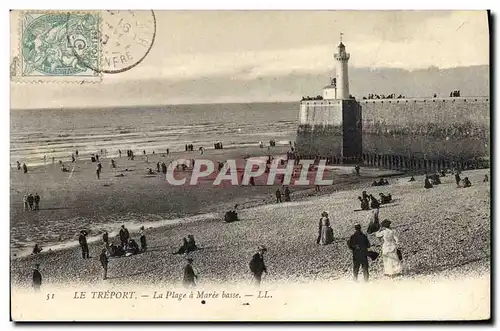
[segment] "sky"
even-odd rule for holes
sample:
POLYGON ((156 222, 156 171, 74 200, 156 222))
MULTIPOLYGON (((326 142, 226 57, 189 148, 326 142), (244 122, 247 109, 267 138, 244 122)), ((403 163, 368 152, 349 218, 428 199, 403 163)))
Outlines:
MULTIPOLYGON (((155 11, 157 25, 156 39, 150 53, 139 65, 123 73, 105 75, 101 84, 27 84, 11 83, 11 108, 46 108, 83 107, 210 102, 241 102, 244 96, 231 96, 230 85, 250 83, 269 77, 294 79, 297 74, 334 72, 333 54, 342 31, 343 42, 351 56, 348 67, 420 69, 429 67, 448 68, 489 64, 489 31, 486 11, 155 11), (148 89, 137 89, 142 84, 149 86, 152 93, 148 94, 148 89), (199 82, 204 80, 208 81, 206 88, 199 82)), ((15 19, 11 21, 11 55, 17 50, 18 23, 15 19)), ((263 90, 252 88, 250 101, 268 101, 270 96, 263 90)), ((285 96, 275 95, 277 100, 285 96)))

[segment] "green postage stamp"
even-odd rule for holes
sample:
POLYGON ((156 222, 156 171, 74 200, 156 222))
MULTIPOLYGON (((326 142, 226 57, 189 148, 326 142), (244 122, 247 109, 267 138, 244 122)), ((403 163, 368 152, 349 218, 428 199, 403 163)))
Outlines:
POLYGON ((100 39, 100 16, 98 11, 26 11, 14 12, 19 24, 18 36, 13 42, 13 56, 11 66, 11 80, 21 82, 37 82, 52 81, 69 82, 100 81, 101 76, 99 71, 101 58, 100 39))

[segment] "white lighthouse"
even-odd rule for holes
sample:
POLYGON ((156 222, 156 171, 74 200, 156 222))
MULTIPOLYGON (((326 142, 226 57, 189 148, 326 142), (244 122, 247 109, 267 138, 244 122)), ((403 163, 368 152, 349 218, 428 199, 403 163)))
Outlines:
POLYGON ((342 42, 342 32, 340 35, 340 42, 337 48, 337 53, 333 54, 336 61, 336 77, 332 79, 329 85, 324 88, 323 93, 323 99, 334 99, 345 100, 349 99, 349 88, 348 67, 348 63, 350 56, 350 54, 346 52, 345 46, 342 42))

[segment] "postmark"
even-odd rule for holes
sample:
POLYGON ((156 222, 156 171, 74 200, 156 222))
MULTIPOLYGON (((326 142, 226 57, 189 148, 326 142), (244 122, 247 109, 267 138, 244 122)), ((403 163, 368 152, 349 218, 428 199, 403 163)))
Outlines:
POLYGON ((59 81, 63 82, 74 81, 80 82, 85 81, 100 81, 101 73, 93 68, 100 68, 101 53, 100 46, 100 21, 99 12, 91 11, 75 11, 71 12, 57 11, 41 11, 39 12, 21 12, 19 16, 20 22, 19 42, 17 58, 19 63, 11 67, 11 78, 15 81, 59 81))
POLYGON ((101 47, 101 57, 100 62, 96 62, 89 58, 78 56, 83 64, 94 71, 107 74, 117 74, 131 69, 139 64, 146 58, 153 46, 156 35, 156 20, 154 12, 151 10, 105 10, 100 13, 101 23, 101 33, 100 37, 101 47))

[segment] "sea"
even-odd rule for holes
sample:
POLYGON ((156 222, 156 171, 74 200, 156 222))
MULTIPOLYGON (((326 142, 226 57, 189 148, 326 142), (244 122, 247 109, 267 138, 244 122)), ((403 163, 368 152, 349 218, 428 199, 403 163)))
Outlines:
POLYGON ((10 153, 12 166, 18 161, 34 166, 44 164, 44 155, 48 164, 53 156, 56 160, 68 161, 77 149, 81 156, 99 153, 101 149, 106 150, 108 158, 119 154, 117 150, 152 151, 159 152, 184 150, 185 144, 191 143, 198 147, 213 148, 213 142, 222 141, 224 148, 258 145, 260 141, 267 143, 272 139, 279 145, 288 144, 290 136, 296 131, 298 120, 298 103, 276 103, 219 104, 178 105, 168 106, 116 108, 10 110, 10 153))
MULTIPOLYGON (((256 146, 262 141, 267 145, 271 139, 278 145, 288 145, 294 138, 298 122, 298 103, 247 103, 245 104, 208 104, 118 108, 93 108, 10 110, 10 162, 13 170, 17 162, 26 163, 29 167, 52 163, 52 158, 66 162, 71 160, 71 156, 77 149, 81 157, 97 153, 102 155, 101 150, 105 150, 107 158, 118 156, 118 150, 126 151, 131 148, 138 156, 144 149, 149 153, 163 153, 168 148, 171 152, 184 151, 185 144, 193 144, 197 149, 200 145, 208 149, 213 148, 214 142, 221 141, 225 148, 256 146)), ((18 257, 29 254, 35 242, 40 244, 46 249, 62 249, 78 245, 73 236, 81 226, 81 220, 77 217, 72 220, 66 220, 63 228, 53 225, 60 220, 49 220, 47 224, 38 222, 11 220, 11 253, 18 257), (60 229, 59 240, 53 232, 54 228, 60 229), (36 238, 32 238, 33 230, 42 234, 36 238)), ((211 215, 193 215, 182 219, 172 218, 128 224, 129 230, 137 230, 140 225, 153 227, 215 217, 211 215)), ((91 230, 99 232, 104 229, 110 231, 110 236, 116 235, 112 230, 118 226, 110 221, 102 224, 93 224, 91 230)), ((99 240, 99 236, 92 236, 88 242, 99 240)))

